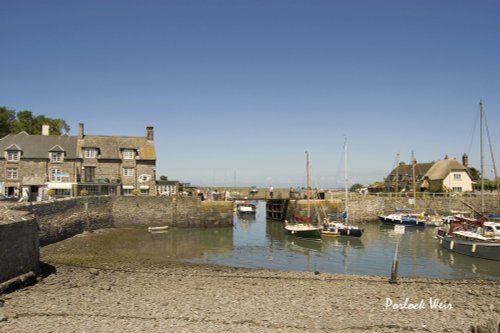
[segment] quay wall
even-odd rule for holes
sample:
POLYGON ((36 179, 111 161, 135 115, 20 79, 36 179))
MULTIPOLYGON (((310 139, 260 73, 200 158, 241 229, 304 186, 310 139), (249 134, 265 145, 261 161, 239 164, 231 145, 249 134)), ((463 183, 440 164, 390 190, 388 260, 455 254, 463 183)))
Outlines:
POLYGON ((39 273, 39 237, 37 224, 34 218, 28 217, 19 218, 15 221, 4 222, 0 221, 0 294, 4 288, 2 282, 6 281, 32 271, 35 275, 39 273))
POLYGON ((204 201, 191 197, 134 197, 88 196, 24 205, 20 205, 15 208, 32 213, 39 226, 40 242, 41 246, 57 242, 81 233, 86 230, 90 231, 104 228, 125 227, 143 227, 168 225, 174 227, 221 227, 232 226, 233 222, 232 202, 204 201))
POLYGON ((114 227, 147 226, 162 226, 166 225, 174 227, 227 227, 233 225, 233 219, 232 202, 228 201, 202 201, 198 198, 194 197, 132 197, 122 196, 120 197, 114 197, 111 209, 111 215, 114 222, 114 227))
MULTIPOLYGON (((451 211, 471 211, 471 209, 466 205, 461 197, 448 198, 432 196, 417 198, 414 206, 407 197, 392 197, 372 195, 353 195, 348 198, 349 220, 355 223, 372 221, 377 220, 378 215, 394 212, 396 208, 405 208, 412 209, 416 212, 426 212, 430 214, 451 215, 451 211)), ((345 199, 341 198, 331 198, 328 200, 310 200, 311 214, 313 217, 325 213, 342 212, 344 209, 345 199)), ((297 213, 305 215, 307 210, 307 200, 290 200, 289 208, 287 214, 288 218, 291 214, 297 213)), ((495 195, 485 196, 485 211, 490 212, 500 212, 499 197, 495 195)), ((477 197, 466 198, 466 202, 471 206, 479 210, 481 206, 481 199, 477 197)))

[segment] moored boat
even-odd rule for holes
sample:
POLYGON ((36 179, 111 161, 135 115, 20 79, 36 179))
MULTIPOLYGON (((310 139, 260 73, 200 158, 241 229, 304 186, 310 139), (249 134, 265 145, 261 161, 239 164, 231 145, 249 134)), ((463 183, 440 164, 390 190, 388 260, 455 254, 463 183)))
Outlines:
POLYGON ((321 233, 322 227, 316 226, 311 224, 310 218, 309 218, 295 214, 289 221, 285 220, 285 224, 284 228, 287 234, 299 237, 306 238, 321 239, 321 233))
POLYGON ((392 213, 394 214, 382 215, 378 215, 379 221, 385 224, 410 226, 419 227, 426 227, 426 222, 425 218, 421 217, 417 214, 401 213, 392 213))

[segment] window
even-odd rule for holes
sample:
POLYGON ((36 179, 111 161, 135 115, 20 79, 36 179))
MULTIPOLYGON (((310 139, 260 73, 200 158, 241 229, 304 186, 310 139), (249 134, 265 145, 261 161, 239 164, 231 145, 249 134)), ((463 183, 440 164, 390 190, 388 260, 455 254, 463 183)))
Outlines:
POLYGON ((131 188, 123 188, 123 195, 127 195, 129 196, 133 194, 132 191, 134 190, 131 188))
POLYGON ((134 159, 135 157, 135 151, 131 149, 124 149, 123 152, 123 159, 134 159))
POLYGON ((140 191, 140 195, 149 195, 149 188, 141 188, 140 191))
POLYGON ((63 153, 61 152, 53 152, 50 154, 50 158, 52 162, 62 162, 63 160, 63 153))
POLYGON ((453 192, 458 193, 462 193, 462 187, 453 187, 453 192))
POLYGON ((60 176, 61 172, 61 170, 56 168, 50 170, 50 181, 53 182, 60 182, 62 181, 62 177, 60 176))
POLYGON ((17 168, 7 168, 6 171, 6 178, 9 180, 14 180, 18 178, 18 172, 17 168))
POLYGON ((123 176, 134 176, 134 168, 128 167, 124 167, 123 170, 123 176))
POLYGON ((20 152, 18 151, 7 151, 7 161, 19 161, 20 157, 20 152))
POLYGON ((458 181, 461 180, 461 175, 460 173, 456 173, 452 176, 454 176, 454 180, 458 181))
POLYGON ((92 167, 86 166, 84 170, 84 181, 88 183, 90 182, 94 182, 95 180, 95 173, 96 167, 92 167))
POLYGON ((93 158, 93 159, 97 158, 97 154, 98 152, 97 148, 84 148, 84 157, 87 158, 93 158))

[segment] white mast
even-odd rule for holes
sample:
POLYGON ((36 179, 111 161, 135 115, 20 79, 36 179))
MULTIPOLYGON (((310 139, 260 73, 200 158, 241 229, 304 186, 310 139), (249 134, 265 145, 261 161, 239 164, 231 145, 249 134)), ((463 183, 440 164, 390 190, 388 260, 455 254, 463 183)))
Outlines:
POLYGON ((306 153, 306 186, 307 204, 307 217, 310 218, 310 184, 309 165, 309 155, 307 150, 306 153))
POLYGON ((483 130, 483 125, 484 127, 483 120, 483 102, 481 98, 480 103, 480 156, 481 178, 481 213, 483 214, 485 210, 484 197, 484 163, 483 144, 484 137, 483 130))
POLYGON ((347 141, 345 138, 344 147, 344 174, 345 180, 344 178, 345 196, 345 209, 344 216, 345 216, 344 220, 344 224, 347 225, 348 221, 348 185, 347 166, 347 141))

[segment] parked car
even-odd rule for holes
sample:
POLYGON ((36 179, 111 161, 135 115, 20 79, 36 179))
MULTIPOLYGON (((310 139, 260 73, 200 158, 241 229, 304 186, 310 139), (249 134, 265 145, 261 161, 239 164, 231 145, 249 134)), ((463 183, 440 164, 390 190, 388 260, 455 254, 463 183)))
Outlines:
POLYGON ((255 186, 251 186, 250 189, 250 194, 254 194, 258 193, 258 188, 255 186))

